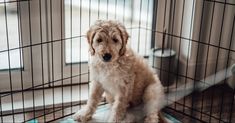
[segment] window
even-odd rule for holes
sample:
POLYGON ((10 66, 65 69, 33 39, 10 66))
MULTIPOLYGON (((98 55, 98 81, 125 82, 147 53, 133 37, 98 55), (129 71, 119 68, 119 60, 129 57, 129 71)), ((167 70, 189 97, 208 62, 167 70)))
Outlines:
POLYGON ((152 0, 89 0, 64 0, 65 12, 65 35, 66 41, 65 45, 66 63, 70 63, 87 62, 88 60, 88 46, 85 35, 90 25, 94 23, 98 19, 106 19, 117 20, 124 23, 130 35, 130 40, 129 44, 138 52, 143 55, 147 55, 150 48, 150 41, 151 31, 149 31, 145 28, 151 29, 152 13, 152 0), (138 37, 139 34, 143 34, 138 37))
POLYGON ((4 4, 0 4, 0 28, 0 70, 15 69, 22 68, 23 66, 22 52, 19 48, 21 44, 20 45, 19 28, 19 22, 17 14, 17 10, 16 3, 6 3, 6 12, 5 9, 4 4), (7 50, 11 49, 10 50, 10 51, 7 50), (10 61, 10 65, 9 63, 10 61))

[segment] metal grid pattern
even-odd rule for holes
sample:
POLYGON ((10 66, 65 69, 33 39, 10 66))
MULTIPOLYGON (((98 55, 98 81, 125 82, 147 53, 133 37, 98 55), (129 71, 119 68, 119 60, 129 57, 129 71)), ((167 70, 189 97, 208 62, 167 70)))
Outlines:
POLYGON ((68 118, 85 104, 89 94, 89 81, 90 83, 88 64, 89 59, 88 54, 88 46, 85 36, 86 32, 92 23, 98 19, 108 19, 117 20, 123 23, 126 27, 130 36, 129 45, 137 52, 148 60, 150 64, 158 74, 162 82, 166 84, 165 88, 167 103, 163 111, 168 113, 174 116, 183 122, 233 122, 235 117, 234 108, 234 77, 231 72, 231 67, 235 62, 235 43, 234 39, 235 7, 235 2, 231 0, 184 0, 180 1, 176 0, 0 0, 0 64, 0 122, 25 122, 37 120, 40 122, 47 122, 58 121, 64 118, 68 118), (176 55, 166 60, 166 57, 156 57, 155 51, 161 48, 162 54, 165 49, 169 49, 175 51, 176 55))
MULTIPOLYGON (((234 23, 235 15, 233 11, 234 7, 234 3, 231 1, 216 1, 198 0, 189 2, 185 0, 183 1, 164 1, 166 2, 159 1, 158 3, 166 6, 163 8, 158 8, 162 13, 158 14, 156 21, 162 20, 161 24, 157 25, 156 33, 160 33, 156 36, 163 38, 165 34, 168 38, 169 44, 166 48, 174 49, 177 53, 175 62, 172 57, 166 65, 162 57, 160 63, 156 68, 159 72, 160 78, 162 77, 161 73, 167 72, 168 78, 167 82, 171 83, 170 79, 171 75, 176 77, 173 85, 166 87, 167 92, 172 93, 167 95, 168 103, 169 105, 166 109, 166 111, 183 115, 180 117, 189 117, 182 120, 185 118, 180 119, 184 122, 232 122, 234 117, 233 109, 234 105, 234 95, 233 85, 227 86, 228 83, 234 83, 234 77, 231 73, 231 67, 234 63, 234 23), (164 30, 166 22, 170 29, 165 32, 164 30), (186 28, 185 24, 188 21, 189 23, 186 28), (165 65, 171 66, 165 69, 165 65), (185 33, 186 29, 190 34, 185 33), (192 7, 185 7, 192 5, 192 7), (177 67, 174 69, 171 67, 177 67), (167 10, 168 6, 170 9, 167 10)), ((157 46, 161 46, 162 44, 158 42, 157 46)))

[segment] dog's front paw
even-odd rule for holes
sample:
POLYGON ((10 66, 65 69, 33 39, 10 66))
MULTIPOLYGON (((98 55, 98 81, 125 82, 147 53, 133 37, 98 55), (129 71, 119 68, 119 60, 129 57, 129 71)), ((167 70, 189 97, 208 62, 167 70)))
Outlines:
POLYGON ((120 117, 119 117, 116 115, 111 115, 108 120, 108 122, 113 123, 119 123, 121 121, 120 117))
POLYGON ((86 113, 86 111, 82 110, 81 110, 77 112, 73 115, 73 119, 80 122, 85 122, 91 119, 92 116, 86 113))
POLYGON ((126 114, 124 118, 121 123, 136 123, 136 120, 134 115, 130 113, 126 113, 126 114))
POLYGON ((144 120, 144 123, 158 123, 159 122, 159 118, 157 113, 151 113, 151 114, 147 116, 144 120))
POLYGON ((126 123, 126 120, 124 116, 126 115, 111 115, 108 120, 108 122, 113 123, 126 123))

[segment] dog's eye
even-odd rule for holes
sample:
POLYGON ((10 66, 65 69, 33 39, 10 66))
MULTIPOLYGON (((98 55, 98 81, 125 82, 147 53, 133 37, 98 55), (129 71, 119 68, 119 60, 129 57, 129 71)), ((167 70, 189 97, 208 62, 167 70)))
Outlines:
POLYGON ((116 44, 118 41, 118 39, 114 38, 113 39, 113 40, 116 44))
POLYGON ((102 42, 102 39, 97 39, 97 42, 100 43, 102 42))

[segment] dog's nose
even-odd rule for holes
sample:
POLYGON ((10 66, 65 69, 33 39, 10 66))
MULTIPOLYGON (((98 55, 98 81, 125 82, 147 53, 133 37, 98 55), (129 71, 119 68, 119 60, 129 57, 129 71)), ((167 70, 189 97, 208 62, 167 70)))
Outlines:
POLYGON ((112 57, 112 55, 108 53, 105 53, 103 56, 103 60, 106 62, 110 61, 112 57))

